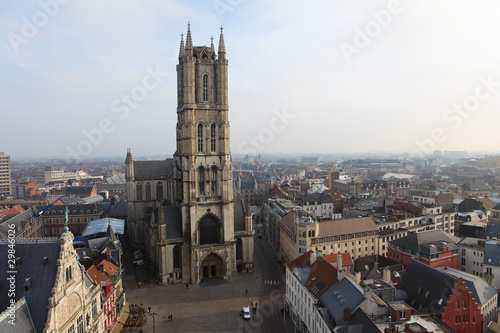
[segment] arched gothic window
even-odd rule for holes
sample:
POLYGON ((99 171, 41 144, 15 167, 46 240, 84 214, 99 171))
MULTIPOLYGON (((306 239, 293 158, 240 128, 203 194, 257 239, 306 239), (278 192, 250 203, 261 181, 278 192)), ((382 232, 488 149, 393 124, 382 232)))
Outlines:
POLYGON ((160 182, 159 181, 156 185, 156 199, 158 200, 162 200, 163 198, 163 184, 160 182))
POLYGON ((198 169, 198 188, 200 196, 205 194, 205 170, 204 168, 200 166, 198 169))
POLYGON ((181 250, 179 245, 175 245, 173 249, 173 263, 174 269, 177 268, 181 268, 181 250))
POLYGON ((211 168, 210 177, 210 181, 211 191, 212 195, 217 195, 217 181, 218 171, 216 166, 214 166, 211 168))
POLYGON ((145 186, 145 199, 147 200, 151 200, 151 185, 148 181, 145 186))
POLYGON ((208 75, 204 73, 202 81, 203 87, 203 102, 207 102, 209 98, 208 97, 208 75))
POLYGON ((220 243, 221 241, 221 228, 219 223, 214 216, 209 215, 205 217, 200 221, 199 225, 200 245, 220 243))
POLYGON ((203 125, 201 124, 198 125, 197 134, 198 152, 203 152, 203 125))
POLYGON ((136 186, 136 193, 137 201, 142 201, 142 185, 141 183, 137 183, 136 186))
POLYGON ((211 152, 215 152, 216 150, 216 125, 214 124, 211 125, 210 138, 210 146, 211 152))
POLYGON ((236 260, 242 260, 243 246, 241 238, 238 238, 237 242, 236 243, 236 260))

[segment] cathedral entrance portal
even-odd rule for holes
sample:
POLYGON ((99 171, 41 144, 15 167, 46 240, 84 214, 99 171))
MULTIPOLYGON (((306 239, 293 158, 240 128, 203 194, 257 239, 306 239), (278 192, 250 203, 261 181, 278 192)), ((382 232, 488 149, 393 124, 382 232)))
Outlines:
POLYGON ((224 264, 222 259, 216 254, 212 253, 205 258, 201 264, 200 269, 200 276, 202 279, 213 278, 224 278, 224 264))

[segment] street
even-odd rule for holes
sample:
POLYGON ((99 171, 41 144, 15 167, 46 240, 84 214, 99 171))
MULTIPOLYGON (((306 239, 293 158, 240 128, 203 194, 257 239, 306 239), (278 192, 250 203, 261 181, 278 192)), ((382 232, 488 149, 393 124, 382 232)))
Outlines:
MULTIPOLYGON (((261 291, 258 308, 262 323, 262 333, 287 332, 293 332, 293 324, 290 317, 287 316, 281 311, 283 307, 283 296, 285 289, 285 285, 283 269, 283 264, 278 263, 277 257, 271 245, 265 236, 260 240, 256 235, 254 243, 255 244, 254 259, 261 271, 261 291)), ((261 233, 263 236, 262 225, 256 225, 256 230, 255 234, 261 233)))

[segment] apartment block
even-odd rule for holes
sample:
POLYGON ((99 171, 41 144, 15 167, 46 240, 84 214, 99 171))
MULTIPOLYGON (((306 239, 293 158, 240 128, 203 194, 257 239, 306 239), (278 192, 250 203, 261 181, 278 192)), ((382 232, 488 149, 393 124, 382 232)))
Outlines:
POLYGON ((10 156, 5 154, 4 152, 0 152, 0 198, 4 196, 9 196, 12 194, 11 187, 11 163, 10 156))

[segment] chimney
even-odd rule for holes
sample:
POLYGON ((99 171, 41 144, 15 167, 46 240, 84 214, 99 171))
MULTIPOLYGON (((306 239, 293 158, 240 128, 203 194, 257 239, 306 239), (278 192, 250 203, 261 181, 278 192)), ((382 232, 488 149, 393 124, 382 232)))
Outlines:
POLYGON ((360 284, 361 282, 361 274, 360 272, 356 272, 355 275, 355 279, 357 284, 360 284))
POLYGON ((337 257, 337 269, 341 271, 343 270, 343 267, 342 254, 338 254, 337 257))
POLYGON ((310 265, 311 265, 316 261, 317 257, 317 253, 313 250, 311 250, 310 255, 310 265))
POLYGON ((383 269, 382 278, 385 282, 391 285, 392 285, 391 274, 391 272, 387 267, 383 269))
POLYGON ((351 317, 351 309, 349 306, 348 308, 344 308, 343 322, 344 321, 349 321, 351 317))
POLYGON ((318 258, 322 256, 322 251, 317 251, 311 250, 310 255, 310 264, 312 265, 317 259, 318 258))

